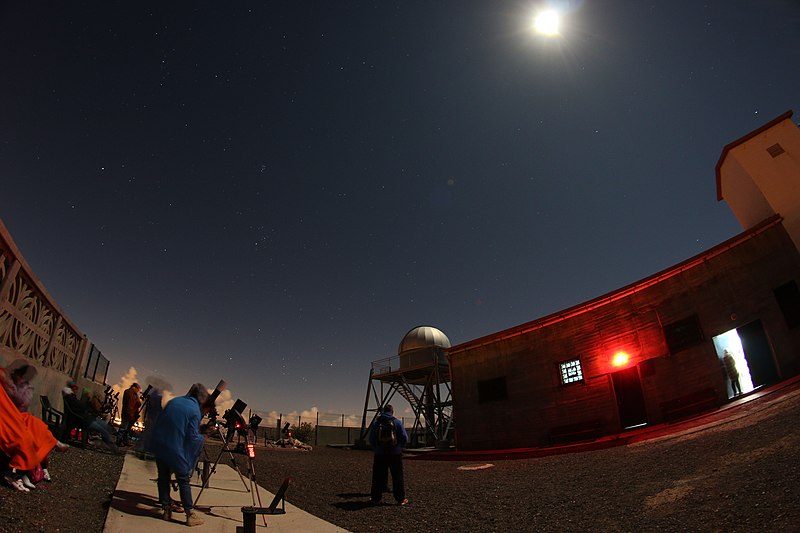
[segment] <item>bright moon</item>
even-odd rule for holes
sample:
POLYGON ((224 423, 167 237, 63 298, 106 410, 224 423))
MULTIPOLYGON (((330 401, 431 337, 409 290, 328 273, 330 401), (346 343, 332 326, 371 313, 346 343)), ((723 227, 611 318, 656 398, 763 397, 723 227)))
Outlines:
POLYGON ((534 24, 535 30, 539 33, 550 36, 559 34, 559 17, 557 11, 549 10, 538 13, 535 18, 534 24))

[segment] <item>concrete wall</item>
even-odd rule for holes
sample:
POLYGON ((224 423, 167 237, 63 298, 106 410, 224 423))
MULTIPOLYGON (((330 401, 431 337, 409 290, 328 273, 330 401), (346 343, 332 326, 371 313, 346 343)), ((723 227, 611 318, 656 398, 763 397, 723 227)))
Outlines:
POLYGON ((787 117, 734 143, 732 147, 726 149, 719 168, 720 194, 726 201, 742 226, 746 229, 774 214, 780 214, 784 220, 784 226, 796 245, 800 249, 800 129, 787 117), (780 147, 777 153, 769 153, 776 145, 780 147))
POLYGON ((462 450, 491 449, 549 445, 555 431, 565 426, 596 426, 601 435, 622 432, 612 374, 624 368, 637 367, 648 424, 665 421, 665 405, 695 393, 710 390, 716 405, 727 401, 726 382, 711 337, 760 319, 768 337, 781 379, 800 373, 800 327, 789 331, 772 290, 792 280, 800 284, 800 255, 777 217, 699 256, 631 286, 551 316, 449 349, 451 367, 457 447, 462 450), (702 341, 670 354, 663 327, 695 315, 702 331, 702 341), (479 402, 479 381, 504 377, 507 391, 505 399, 479 402), (559 362, 580 359, 585 379, 578 383, 562 385, 559 362), (612 357, 620 350, 630 355, 628 364, 620 368, 612 366, 612 357))
POLYGON ((0 222, 0 365, 5 366, 14 359, 24 358, 37 367, 38 374, 33 382, 35 390, 35 404, 31 406, 31 412, 40 417, 39 395, 47 395, 54 407, 61 410, 64 404, 60 392, 70 378, 78 381, 80 387, 102 392, 103 386, 81 378, 81 371, 88 355, 89 343, 84 335, 61 310, 23 257, 1 220, 0 222))
POLYGON ((309 443, 317 446, 338 445, 354 445, 359 436, 360 428, 351 427, 329 426, 324 426, 318 425, 316 428, 315 443, 309 443))

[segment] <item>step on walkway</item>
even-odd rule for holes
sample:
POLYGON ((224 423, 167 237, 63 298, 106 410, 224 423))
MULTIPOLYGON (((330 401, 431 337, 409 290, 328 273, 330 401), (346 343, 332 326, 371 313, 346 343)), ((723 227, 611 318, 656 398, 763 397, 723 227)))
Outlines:
MULTIPOLYGON (((150 530, 162 532, 187 531, 184 513, 174 513, 172 522, 167 522, 159 517, 156 481, 157 476, 155 462, 143 460, 128 452, 125 458, 123 468, 115 490, 104 528, 104 533, 139 533, 150 530)), ((240 509, 244 506, 253 506, 253 496, 245 489, 251 485, 245 474, 244 484, 235 469, 220 463, 197 503, 196 510, 205 523, 191 528, 191 532, 235 533, 237 526, 242 526, 243 515, 240 509)), ((324 533, 344 532, 347 531, 303 511, 289 503, 285 503, 285 514, 265 515, 269 532, 295 532, 324 533)), ((258 486, 262 507, 269 507, 275 495, 258 486)), ((195 499, 201 488, 198 476, 192 476, 192 492, 195 499)), ((256 515, 256 529, 266 531, 262 517, 256 515)), ((173 499, 179 499, 177 492, 173 492, 173 499)))

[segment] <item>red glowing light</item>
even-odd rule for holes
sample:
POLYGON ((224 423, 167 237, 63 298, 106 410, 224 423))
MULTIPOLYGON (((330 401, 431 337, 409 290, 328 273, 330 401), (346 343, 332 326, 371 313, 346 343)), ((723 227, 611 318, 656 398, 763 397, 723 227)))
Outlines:
POLYGON ((621 351, 615 354, 612 360, 613 365, 618 367, 626 365, 629 361, 629 357, 627 353, 621 351))
POLYGON ((254 445, 252 444, 247 444, 247 449, 249 458, 255 458, 255 454, 254 445))

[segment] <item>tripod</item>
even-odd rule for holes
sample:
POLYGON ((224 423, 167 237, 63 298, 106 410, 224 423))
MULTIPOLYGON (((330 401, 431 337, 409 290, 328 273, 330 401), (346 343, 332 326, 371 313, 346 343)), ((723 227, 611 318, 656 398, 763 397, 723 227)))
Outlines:
MULTIPOLYGON (((258 500, 258 509, 261 509, 262 505, 258 486, 256 476, 254 463, 255 455, 255 446, 256 438, 255 433, 252 429, 248 429, 247 436, 247 443, 248 463, 250 483, 250 491, 254 509, 256 506, 256 495, 258 500), (254 486, 256 490, 252 490, 254 486)), ((267 524, 266 517, 262 514, 264 525, 266 528, 267 524)))
MULTIPOLYGON (((212 464, 212 468, 209 470, 208 475, 204 480, 201 488, 195 500, 194 505, 196 506, 203 491, 207 486, 212 474, 216 472, 216 468, 223 453, 227 452, 245 488, 249 493, 251 490, 246 483, 237 463, 233 455, 228 446, 231 441, 233 436, 237 432, 233 429, 228 429, 227 434, 223 435, 222 431, 218 426, 216 430, 223 442, 223 444, 215 460, 212 464)), ((252 463, 252 458, 250 462, 252 463)))

